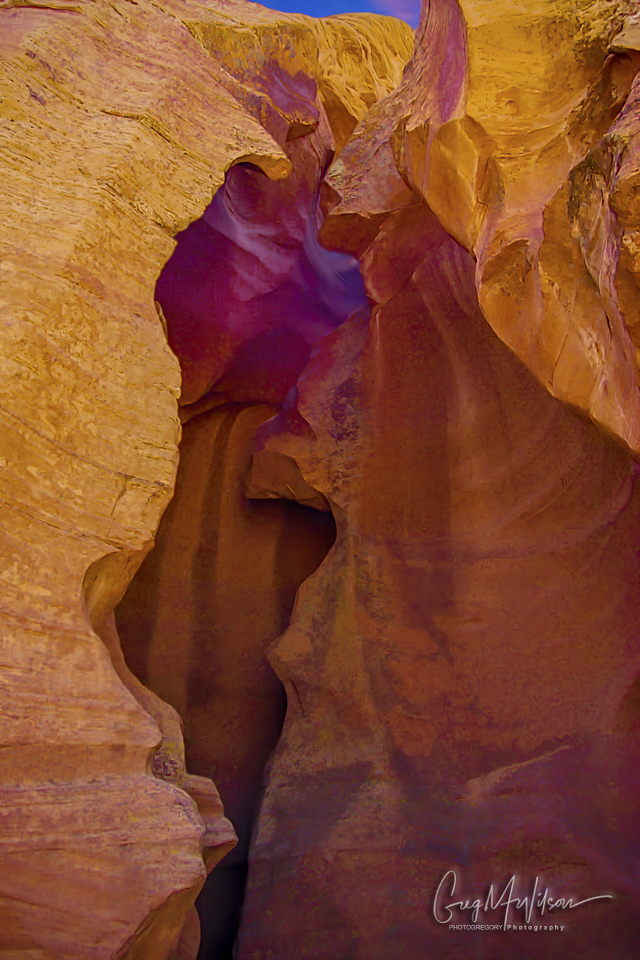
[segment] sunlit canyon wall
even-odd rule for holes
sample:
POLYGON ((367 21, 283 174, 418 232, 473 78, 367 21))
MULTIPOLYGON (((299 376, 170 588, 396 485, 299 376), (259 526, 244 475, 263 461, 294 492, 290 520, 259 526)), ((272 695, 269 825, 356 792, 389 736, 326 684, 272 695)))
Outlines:
MULTIPOLYGON (((0 9, 3 248, 0 263, 2 385, 0 957, 16 960, 290 960, 411 960, 635 958, 638 953, 640 647, 638 309, 638 16, 628 3, 426 1, 415 37, 400 21, 365 15, 318 21, 241 2, 51 2, 49 6, 9 5, 0 9), (535 889, 588 904, 532 917, 563 931, 450 930, 446 904, 501 892, 513 876, 520 897, 535 889)), ((478 924, 502 925, 505 908, 478 912, 478 924)), ((451 923, 470 925, 471 911, 452 909, 451 923)))

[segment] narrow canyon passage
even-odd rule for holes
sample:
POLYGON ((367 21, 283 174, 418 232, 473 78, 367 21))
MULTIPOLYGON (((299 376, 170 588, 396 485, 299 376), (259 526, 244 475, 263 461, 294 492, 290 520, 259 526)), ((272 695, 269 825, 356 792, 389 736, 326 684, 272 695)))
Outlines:
MULTIPOLYGON (((505 868, 525 876, 548 863, 556 882, 588 896, 599 882, 613 882, 606 829, 591 850, 565 837, 566 764, 596 765, 594 790, 601 773, 589 746, 627 726, 637 668, 637 470, 622 449, 547 393, 488 326, 478 307, 471 259, 423 204, 412 204, 389 216, 360 260, 371 314, 354 258, 322 249, 317 240, 317 188, 323 165, 309 179, 308 156, 287 188, 286 215, 278 216, 278 186, 248 165, 234 169, 202 219, 186 230, 158 283, 157 296, 183 375, 181 456, 175 495, 161 522, 155 544, 115 613, 126 661, 138 678, 178 711, 183 721, 188 771, 214 779, 240 843, 211 873, 198 900, 201 932, 200 960, 231 960, 245 898, 250 842, 251 868, 238 950, 251 960, 272 949, 288 960, 305 944, 319 960, 347 955, 355 935, 362 960, 398 954, 419 960, 424 946, 455 958, 422 909, 443 870, 464 863, 468 883, 480 889, 487 875, 498 882, 505 868), (524 800, 505 801, 491 791, 511 770, 524 800), (510 840, 519 822, 523 849, 510 840)), ((625 913, 619 935, 629 946, 637 935, 634 918, 625 913)), ((503 956, 501 942, 486 938, 485 955, 503 956)), ((598 814, 589 806, 581 816, 591 832, 598 814)), ((573 936, 572 951, 583 950, 587 933, 573 936)), ((631 784, 617 772, 617 788, 626 796, 631 784)), ((626 891, 629 876, 615 878, 626 891)))
POLYGON ((174 496, 162 519, 151 554, 145 560, 115 613, 126 663, 145 685, 176 709, 183 721, 187 771, 213 779, 239 838, 238 846, 211 872, 197 903, 201 928, 200 960, 230 960, 242 904, 252 823, 258 804, 264 766, 278 739, 286 710, 285 690, 266 660, 265 649, 287 628, 299 585, 317 569, 335 541, 335 523, 326 500, 305 485, 293 462, 264 455, 251 460, 255 434, 264 423, 295 402, 295 384, 317 342, 367 304, 356 260, 324 249, 318 243, 317 187, 324 168, 311 137, 289 146, 295 169, 288 181, 273 183, 251 164, 233 167, 205 214, 180 236, 175 252, 159 278, 155 293, 172 348, 180 359, 182 373, 180 462, 174 496))
POLYGON ((434 891, 449 869, 456 871, 463 896, 484 899, 491 882, 500 890, 513 874, 530 893, 536 875, 576 900, 613 892, 559 940, 530 939, 521 946, 526 960, 566 960, 588 955, 635 959, 639 932, 633 897, 638 895, 634 859, 617 854, 617 835, 638 836, 633 823, 637 745, 617 738, 628 706, 630 713, 640 657, 638 536, 640 507, 637 464, 603 431, 553 398, 491 330, 478 307, 472 258, 445 231, 425 204, 392 213, 361 258, 367 293, 374 302, 369 321, 354 316, 320 344, 299 384, 297 411, 311 428, 303 437, 283 415, 261 428, 258 445, 296 460, 306 479, 338 507, 337 543, 323 566, 304 583, 290 627, 272 648, 271 660, 290 697, 285 724, 273 761, 255 835, 239 948, 241 960, 258 960, 271 952, 281 960, 297 960, 302 943, 313 960, 476 957, 481 960, 513 957, 513 943, 500 932, 449 932, 432 914, 434 891))
POLYGON ((640 27, 625 1, 424 0, 417 31, 391 17, 352 14, 318 19, 235 0, 99 0, 76 4, 5 0, 0 7, 0 163, 2 170, 0 477, 0 960, 485 960, 639 960, 640 936, 640 27), (513 878, 510 922, 524 921, 523 899, 548 891, 561 902, 536 919, 564 924, 557 933, 505 931, 508 910, 468 906, 508 890, 513 878))
POLYGON ((265 658, 266 647, 286 629, 298 586, 317 568, 333 543, 335 531, 332 515, 287 500, 251 500, 246 497, 244 479, 256 430, 276 409, 266 405, 227 404, 193 418, 184 427, 176 493, 162 520, 154 548, 135 577, 116 614, 121 643, 128 665, 143 683, 178 710, 183 722, 187 767, 190 773, 213 778, 240 843, 211 873, 198 902, 202 932, 201 960, 230 959, 244 890, 251 826, 258 802, 264 765, 278 740, 286 707, 285 691, 265 658))

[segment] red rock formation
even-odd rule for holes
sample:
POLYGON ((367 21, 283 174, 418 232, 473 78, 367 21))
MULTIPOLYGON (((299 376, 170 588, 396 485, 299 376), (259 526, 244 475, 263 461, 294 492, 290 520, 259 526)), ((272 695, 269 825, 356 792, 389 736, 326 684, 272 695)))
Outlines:
POLYGON ((186 772, 180 726, 174 712, 138 683, 125 665, 110 614, 148 550, 173 488, 177 463, 179 368, 167 346, 153 301, 157 277, 174 249, 173 237, 202 215, 231 166, 241 161, 277 180, 293 169, 278 140, 311 132, 324 96, 332 100, 338 138, 355 125, 375 97, 392 89, 410 52, 411 31, 392 22, 365 17, 324 25, 239 4, 101 2, 37 7, 9 2, 0 8, 0 84, 3 241, 0 346, 3 367, 2 406, 2 687, 10 691, 0 704, 2 817, 0 823, 0 955, 87 960, 126 955, 134 960, 192 959, 198 943, 192 915, 182 935, 180 930, 209 867, 236 841, 212 783, 186 772), (254 52, 248 75, 229 72, 235 37, 254 52), (361 81, 353 91, 340 80, 336 58, 342 44, 361 81), (286 85, 319 95, 301 114, 299 96, 279 98, 286 85), (264 66, 272 84, 251 81, 264 66))
POLYGON ((640 63, 637 27, 619 31, 634 6, 627 3, 571 5, 546 3, 523 8, 519 3, 496 5, 466 0, 425 5, 413 62, 393 100, 396 122, 391 139, 400 174, 416 193, 427 201, 447 230, 474 254, 480 307, 489 324, 554 395, 582 410, 637 453, 640 449, 640 398, 634 333, 634 312, 616 276, 624 223, 617 220, 617 196, 637 165, 627 146, 637 127, 637 105, 628 95, 640 63))
POLYGON ((5 180, 1 351, 3 367, 2 675, 10 695, 0 702, 3 816, 0 820, 0 957, 78 960, 194 960, 200 936, 192 904, 208 870, 236 844, 212 777, 241 840, 208 880, 203 949, 227 950, 265 761, 278 737, 286 688, 287 712, 253 837, 238 959, 511 958, 637 957, 640 676, 637 453, 640 449, 638 373, 638 25, 625 2, 515 4, 447 0, 425 3, 413 60, 401 78, 412 35, 389 19, 347 17, 318 23, 230 0, 80 3, 0 11, 0 105, 11 115, 9 137, 0 132, 5 180), (434 897, 444 876, 446 900, 482 898, 513 875, 526 896, 539 876, 556 897, 600 898, 562 915, 563 935, 450 930, 434 897), (175 498, 157 529, 174 487, 179 431, 177 356, 182 371, 182 453, 175 498))
MULTIPOLYGON (((490 330, 478 307, 472 260, 423 205, 392 213, 362 258, 368 295, 375 301, 370 323, 353 319, 323 341, 299 384, 298 412, 313 430, 313 438, 269 430, 265 447, 295 459, 305 480, 329 499, 338 520, 338 541, 329 558, 301 590, 292 624, 272 652, 271 661, 288 690, 287 718, 260 813, 239 955, 252 960, 271 950, 280 958, 297 957, 303 942, 311 957, 452 957, 478 948, 485 957, 511 957, 514 943, 503 934, 451 933, 434 921, 431 908, 438 880, 452 867, 471 899, 515 872, 529 891, 536 871, 575 900, 615 890, 616 900, 571 920, 561 940, 533 944, 526 956, 571 957, 586 953, 597 935, 600 952, 631 959, 637 947, 638 924, 621 899, 635 890, 634 874, 606 840, 620 825, 620 811, 601 803, 574 808, 562 781, 593 737, 614 733, 621 703, 638 674, 639 501, 635 467, 621 447, 553 399, 490 330), (481 799, 508 775, 524 785, 525 807, 481 799), (530 762, 551 753, 558 764, 542 786, 530 762)), ((597 794, 609 769, 596 752, 579 791, 597 794)), ((632 802, 633 786, 619 766, 612 791, 632 802)))
POLYGON ((139 678, 180 713, 183 723, 188 769, 216 781, 225 809, 241 841, 209 879, 200 913, 204 916, 203 943, 211 950, 231 949, 246 875, 248 844, 266 762, 279 738, 286 706, 284 690, 264 656, 267 646, 286 629, 298 586, 317 568, 334 540, 331 516, 282 500, 266 502, 246 499, 244 479, 249 463, 255 430, 278 409, 262 405, 228 404, 190 419, 184 429, 175 495, 161 523, 155 547, 142 566, 116 613, 126 659, 139 678))

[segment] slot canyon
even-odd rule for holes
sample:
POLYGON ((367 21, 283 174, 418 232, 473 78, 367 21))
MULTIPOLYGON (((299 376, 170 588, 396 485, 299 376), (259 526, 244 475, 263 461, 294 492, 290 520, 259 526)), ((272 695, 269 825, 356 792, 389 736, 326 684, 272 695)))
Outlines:
POLYGON ((633 0, 423 0, 419 27, 376 13, 316 18, 230 0, 0 0, 0 166, 2 170, 0 480, 0 960, 514 960, 638 960, 640 945, 640 6, 633 0))

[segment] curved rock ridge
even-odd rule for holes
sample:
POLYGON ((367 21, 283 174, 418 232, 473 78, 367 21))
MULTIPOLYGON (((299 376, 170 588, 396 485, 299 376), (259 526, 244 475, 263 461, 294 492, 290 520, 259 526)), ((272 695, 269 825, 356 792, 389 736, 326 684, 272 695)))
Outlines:
POLYGON ((202 215, 232 165, 245 162, 276 181, 293 170, 284 146, 310 134, 322 112, 339 146, 374 98, 396 86, 413 43, 410 29, 394 20, 363 16, 326 25, 300 17, 272 14, 252 5, 54 1, 46 5, 4 2, 0 11, 0 142, 3 234, 0 255, 0 355, 2 359, 2 508, 1 537, 2 629, 0 731, 3 810, 0 827, 0 956, 89 960, 127 955, 135 960, 196 957, 198 934, 191 906, 209 868, 237 842, 211 780, 186 773, 179 716, 139 683, 124 662, 111 612, 149 548, 174 486, 178 456, 180 371, 154 307, 154 283, 175 247, 174 237, 202 215), (231 48, 236 41, 256 55, 248 74, 231 48), (346 86, 337 65, 344 56, 362 76, 346 86), (209 44, 213 24, 228 26, 223 43, 209 44))
MULTIPOLYGON (((630 2, 570 4, 555 0, 529 4, 491 4, 482 0, 445 1, 424 5, 414 56, 397 91, 378 104, 355 133, 348 148, 328 179, 348 223, 358 211, 370 217, 369 193, 380 195, 380 178, 366 161, 374 155, 384 169, 386 210, 410 201, 399 180, 430 205, 447 231, 475 256, 478 297, 487 321, 551 393, 585 413, 637 454, 640 450, 640 395, 638 387, 636 268, 632 197, 637 168, 633 144, 639 124, 636 93, 629 96, 640 62, 635 22, 628 17, 638 6, 630 2)), ((338 243, 342 232, 336 222, 326 224, 325 241, 338 243)))
POLYGON ((517 947, 528 958, 634 957, 637 949, 637 759, 639 647, 638 614, 638 469, 627 453, 638 453, 634 180, 637 119, 637 36, 624 4, 538 4, 510 9, 471 2, 425 3, 414 56, 397 91, 370 108, 323 184, 323 242, 359 257, 372 316, 355 316, 316 346, 297 388, 297 400, 257 433, 256 451, 298 466, 304 485, 325 498, 337 518, 337 543, 321 567, 301 588, 289 630, 271 647, 270 660, 287 689, 289 708, 259 816, 239 948, 241 960, 297 957, 302 942, 311 957, 513 957, 513 945, 502 932, 448 931, 431 911, 438 882, 454 869, 469 901, 517 876, 530 896, 536 878, 574 901, 603 896, 581 916, 562 914, 563 940, 526 941, 517 947))
POLYGON ((280 144, 312 133, 318 126, 322 108, 328 117, 337 153, 341 150, 353 130, 371 106, 398 86, 405 66, 413 53, 414 34, 407 24, 394 18, 369 14, 350 14, 321 19, 271 10, 243 0, 207 0, 162 0, 161 7, 174 13, 189 29, 215 61, 221 80, 234 95, 280 144))
POLYGON ((231 950, 242 903, 251 829, 261 789, 263 769, 280 735, 286 707, 284 689, 265 658, 266 647, 286 629, 298 587, 317 568, 334 541, 335 529, 331 516, 282 500, 259 502, 245 497, 245 477, 257 428, 279 410, 274 405, 226 403, 191 418, 184 426, 176 493, 160 524, 155 545, 115 612, 126 658, 134 673, 178 712, 183 722, 188 770, 213 778, 239 838, 238 846, 209 877, 198 904, 202 922, 203 956, 219 956, 231 950))
POLYGON ((440 878, 456 869, 472 899, 516 874, 529 893, 537 876, 575 902, 604 892, 613 896, 577 919, 569 918, 561 940, 533 944, 526 956, 552 958, 611 955, 632 960, 638 943, 635 820, 639 816, 633 763, 638 722, 640 501, 636 465, 616 441, 552 397, 486 324, 476 294, 474 261, 424 204, 412 204, 390 214, 360 258, 372 317, 354 316, 318 345, 299 384, 296 412, 285 411, 259 430, 256 446, 296 462, 304 481, 328 500, 337 519, 337 543, 320 568, 300 589, 290 628, 270 649, 270 660, 287 690, 289 708, 258 817, 238 957, 255 960, 270 950, 282 960, 299 956, 301 942, 313 958, 463 956, 512 957, 513 943, 502 932, 450 931, 435 920, 431 908, 440 878), (628 857, 615 844, 622 831, 631 844, 628 857), (570 782, 580 768, 580 803, 570 782))
POLYGON ((320 184, 327 168, 370 105, 397 86, 412 49, 413 34, 405 23, 369 15, 354 15, 315 21, 299 15, 286 15, 245 4, 197 5, 201 22, 193 23, 190 4, 178 3, 172 7, 215 60, 227 87, 283 148, 293 171, 285 181, 270 181, 249 165, 235 166, 201 218, 180 235, 176 251, 159 278, 156 296, 166 320, 170 345, 180 361, 182 373, 181 406, 190 406, 208 395, 206 402, 182 413, 183 419, 205 406, 227 401, 282 403, 307 364, 312 346, 366 302, 357 265, 351 258, 324 249, 316 240, 323 216, 317 202, 320 184))
POLYGON ((469 900, 517 875, 529 891, 538 875, 560 896, 603 899, 580 915, 569 914, 562 937, 519 944, 523 958, 636 960, 639 937, 637 750, 640 709, 638 450, 638 15, 625 0, 425 1, 416 40, 405 23, 364 14, 316 21, 232 0, 49 0, 46 7, 16 1, 0 8, 0 162, 3 173, 0 323, 2 454, 0 722, 0 957, 10 960, 195 960, 201 936, 194 903, 208 872, 228 853, 227 868, 211 874, 202 948, 231 949, 221 903, 249 875, 237 960, 452 958, 512 959, 514 941, 500 931, 449 931, 431 909, 438 882, 452 869, 469 900), (249 852, 250 822, 264 793, 249 852))

